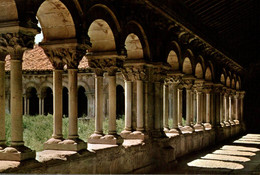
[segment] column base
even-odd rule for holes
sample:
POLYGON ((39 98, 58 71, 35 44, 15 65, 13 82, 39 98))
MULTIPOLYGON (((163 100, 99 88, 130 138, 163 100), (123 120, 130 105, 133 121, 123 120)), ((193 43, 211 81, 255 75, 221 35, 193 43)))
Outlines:
POLYGON ((182 135, 183 134, 187 134, 192 133, 195 131, 193 127, 189 126, 185 126, 181 128, 182 135))
POLYGON ((235 122, 233 120, 229 120, 229 122, 231 125, 235 125, 235 122))
POLYGON ((237 126, 238 125, 240 124, 239 120, 234 120, 234 122, 237 126))
POLYGON ((21 161, 31 159, 35 159, 36 155, 36 152, 25 146, 14 146, 10 147, 0 147, 0 160, 15 161, 21 161))
POLYGON ((225 123, 223 122, 221 122, 220 125, 221 127, 225 127, 225 123))
POLYGON ((51 138, 46 142, 44 144, 44 150, 56 150, 71 151, 75 151, 77 152, 81 150, 87 149, 87 144, 83 141, 79 139, 67 139, 67 140, 51 138))
POLYGON ((121 133, 121 137, 124 139, 137 139, 144 140, 148 138, 148 135, 147 135, 140 131, 133 131, 135 132, 127 131, 122 131, 121 133))
POLYGON ((204 131, 205 129, 203 125, 201 124, 195 124, 194 127, 195 128, 195 132, 204 131))
POLYGON ((228 127, 232 125, 228 122, 226 121, 225 121, 224 122, 225 126, 228 127))
POLYGON ((123 140, 121 136, 117 135, 106 135, 96 134, 92 134, 88 140, 88 143, 93 144, 101 144, 116 145, 121 145, 123 142, 123 140))
POLYGON ((166 133, 170 131, 169 127, 164 127, 164 132, 166 132, 166 133))
POLYGON ((174 129, 170 129, 169 133, 180 134, 182 134, 181 130, 178 128, 172 128, 174 129))
POLYGON ((209 123, 205 123, 203 124, 206 131, 207 130, 211 130, 212 129, 212 125, 209 123))

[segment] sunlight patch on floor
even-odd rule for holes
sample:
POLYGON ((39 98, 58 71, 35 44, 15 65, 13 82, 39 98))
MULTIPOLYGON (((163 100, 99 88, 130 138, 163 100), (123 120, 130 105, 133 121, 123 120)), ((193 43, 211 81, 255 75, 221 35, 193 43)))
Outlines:
POLYGON ((201 159, 197 159, 193 161, 188 163, 188 166, 196 167, 207 168, 217 168, 230 169, 234 170, 239 169, 243 169, 244 167, 244 166, 238 163, 228 162, 221 161, 217 160, 207 160, 201 159))
POLYGON ((257 154, 250 152, 241 151, 231 150, 217 150, 212 153, 217 154, 221 154, 228 155, 243 156, 254 156, 257 154))
POLYGON ((226 145, 220 148, 223 150, 230 150, 245 151, 256 152, 260 151, 260 149, 252 147, 239 146, 231 145, 226 145))
POLYGON ((200 158, 205 159, 211 159, 215 160, 230 161, 241 162, 245 162, 250 161, 250 159, 245 157, 237 156, 226 155, 212 154, 208 154, 205 156, 200 158))

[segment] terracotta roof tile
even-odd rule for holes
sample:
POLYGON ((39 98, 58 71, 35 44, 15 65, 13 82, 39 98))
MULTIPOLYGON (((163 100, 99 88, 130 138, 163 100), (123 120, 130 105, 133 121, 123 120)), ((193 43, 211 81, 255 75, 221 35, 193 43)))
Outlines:
MULTIPOLYGON (((26 51, 23 58, 22 69, 28 71, 46 71, 53 70, 53 66, 41 47, 37 45, 35 45, 34 49, 26 51)), ((88 64, 86 57, 83 57, 78 67, 80 70, 85 69, 89 67, 88 64)), ((9 71, 10 69, 10 56, 8 55, 5 60, 6 62, 5 66, 5 70, 9 71)))

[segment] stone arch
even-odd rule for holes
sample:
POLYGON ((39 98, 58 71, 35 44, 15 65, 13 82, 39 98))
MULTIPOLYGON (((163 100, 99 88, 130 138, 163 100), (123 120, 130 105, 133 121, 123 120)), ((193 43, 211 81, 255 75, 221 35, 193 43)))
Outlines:
POLYGON ((26 103, 27 103, 26 106, 28 108, 24 110, 27 110, 27 114, 31 115, 35 115, 39 114, 39 99, 37 94, 37 90, 36 88, 32 86, 28 86, 26 90, 26 100, 27 98, 26 103))
POLYGON ((197 63, 197 64, 195 68, 195 76, 200 79, 203 79, 203 73, 204 75, 203 70, 201 63, 197 63))
POLYGON ((183 66, 182 70, 183 68, 183 73, 188 74, 192 74, 192 65, 190 59, 191 58, 186 57, 183 62, 183 66))
POLYGON ((238 80, 236 82, 236 90, 240 90, 240 84, 238 80))
POLYGON ((226 85, 227 87, 231 87, 230 77, 228 76, 226 80, 226 85))
POLYGON ((205 80, 208 81, 212 81, 212 72, 210 67, 207 67, 205 73, 205 80))
POLYGON ((211 79, 212 77, 211 81, 215 81, 215 71, 213 70, 215 70, 213 65, 211 61, 208 61, 207 64, 209 66, 206 66, 210 69, 211 75, 211 79))
POLYGON ((116 88, 116 115, 117 119, 119 119, 123 117, 124 114, 125 116, 125 99, 124 90, 123 86, 119 85, 117 85, 116 88))
POLYGON ((92 43, 92 47, 88 50, 91 52, 110 51, 115 51, 116 49, 116 47, 114 35, 110 27, 107 22, 102 19, 95 19, 97 20, 93 21, 89 28, 88 33, 89 38, 90 36, 90 42, 92 43))
POLYGON ((200 54, 197 58, 198 62, 201 64, 203 72, 205 69, 205 63, 204 59, 200 54))
POLYGON ((127 58, 136 59, 150 59, 150 49, 147 36, 146 35, 144 30, 140 24, 135 21, 131 21, 126 25, 125 42, 125 48, 127 51, 127 58))
POLYGON ((179 70, 179 60, 177 55, 175 51, 171 50, 168 56, 167 61, 171 66, 173 70, 179 70))
POLYGON ((124 91, 125 90, 125 86, 124 81, 123 79, 117 78, 116 81, 117 87, 119 85, 123 87, 124 91))
POLYGON ((29 81, 31 82, 29 82, 25 84, 23 89, 24 91, 24 93, 26 93, 28 88, 35 88, 37 92, 41 92, 40 91, 38 88, 38 87, 35 82, 29 81))
POLYGON ((86 90, 83 86, 79 86, 78 89, 78 117, 87 116, 88 114, 88 99, 86 94, 86 90))
POLYGON ((15 0, 1 0, 0 3, 0 22, 13 21, 19 20, 18 19, 18 13, 16 4, 15 0))
POLYGON ((42 113, 45 115, 52 114, 53 114, 53 93, 52 86, 48 86, 46 83, 45 85, 43 85, 40 92, 42 97, 44 101, 43 102, 44 105, 42 113))
POLYGON ((67 7, 59 0, 45 0, 40 6, 37 12, 37 16, 42 28, 43 35, 44 37, 43 42, 55 40, 76 38, 76 30, 74 22, 71 14, 67 7))
POLYGON ((51 82, 47 81, 47 82, 42 83, 39 88, 39 92, 42 93, 44 89, 49 88, 52 90, 53 90, 53 84, 51 82))
POLYGON ((231 82, 231 88, 235 89, 236 84, 235 83, 235 79, 233 78, 231 82))
POLYGON ((87 20, 87 26, 91 43, 92 43, 92 47, 89 51, 112 51, 121 50, 120 45, 120 39, 121 27, 118 21, 115 13, 107 6, 103 4, 94 4, 88 11, 86 15, 88 17, 87 20), (104 47, 106 48, 99 48, 102 46, 98 46, 98 43, 102 43, 106 46, 104 47), (97 30, 96 31, 92 29, 99 29, 99 33, 97 30), (101 34, 100 36, 96 35, 97 33, 101 34), (103 36, 103 40, 102 42, 102 38, 103 36), (108 39, 108 41, 104 40, 108 39))

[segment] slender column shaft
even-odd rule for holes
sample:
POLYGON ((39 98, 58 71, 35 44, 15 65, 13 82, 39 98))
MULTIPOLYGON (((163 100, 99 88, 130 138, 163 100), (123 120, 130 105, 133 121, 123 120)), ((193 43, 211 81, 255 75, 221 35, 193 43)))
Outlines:
POLYGON ((162 87, 160 82, 156 82, 154 83, 155 85, 155 122, 154 127, 155 125, 155 130, 160 130, 163 124, 162 123, 162 112, 163 114, 162 105, 162 87))
POLYGON ((201 108, 202 100, 202 92, 197 92, 197 124, 201 125, 202 121, 202 106, 201 108))
POLYGON ((144 106, 143 91, 143 82, 142 80, 138 80, 136 81, 137 85, 137 131, 143 131, 144 129, 144 123, 143 114, 144 106))
POLYGON ((224 98, 224 110, 225 118, 225 122, 228 122, 229 113, 228 108, 229 107, 228 102, 228 97, 225 93, 224 98))
MULTIPOLYGON (((216 126, 220 126, 221 121, 222 123, 221 118, 221 108, 222 110, 221 103, 221 97, 222 99, 221 93, 215 93, 215 114, 216 120, 215 118, 216 124, 216 126)), ((223 99, 222 100, 223 102, 223 99)))
POLYGON ((236 95, 235 100, 235 120, 239 120, 239 99, 236 95))
POLYGON ((79 137, 78 134, 78 102, 77 81, 77 69, 68 69, 68 76, 69 84, 68 82, 69 88, 69 134, 68 138, 71 139, 76 139, 79 137))
POLYGON ((27 115, 27 98, 25 94, 23 98, 24 108, 24 115, 27 115))
POLYGON ((211 114, 210 116, 211 112, 211 94, 210 93, 206 93, 206 123, 210 123, 210 122, 211 114))
POLYGON ((233 102, 232 98, 232 95, 229 95, 228 99, 229 97, 228 101, 229 99, 229 109, 228 107, 229 111, 229 121, 233 121, 232 115, 233 113, 232 107, 233 109, 232 100, 233 102))
POLYGON ((112 134, 116 134, 116 94, 117 96, 116 91, 116 76, 110 76, 108 77, 109 85, 108 83, 109 87, 109 134, 114 135, 112 134))
POLYGON ((196 122, 194 121, 197 121, 197 99, 196 92, 193 92, 193 118, 194 116, 193 120, 195 124, 196 122))
POLYGON ((53 73, 53 93, 54 91, 53 98, 53 108, 54 112, 53 125, 53 133, 52 137, 56 139, 59 139, 63 137, 62 134, 62 111, 63 113, 62 106, 62 76, 63 70, 54 70, 53 73))
POLYGON ((42 107, 41 105, 42 110, 40 111, 42 111, 42 115, 44 115, 44 98, 42 98, 42 107))
POLYGON ((168 124, 169 118, 169 86, 164 84, 163 89, 163 116, 164 128, 167 128, 168 130, 169 126, 169 122, 168 124))
POLYGON ((206 99, 205 94, 206 93, 202 92, 201 101, 202 105, 201 103, 202 109, 201 113, 202 117, 202 123, 206 123, 206 99))
POLYGON ((132 129, 132 82, 130 81, 125 81, 125 130, 127 131, 131 131, 132 129))
POLYGON ((191 109, 192 105, 191 104, 192 99, 191 98, 191 89, 186 89, 186 126, 190 126, 191 124, 191 120, 192 116, 191 109))
POLYGON ((177 102, 178 106, 178 125, 181 126, 182 126, 182 89, 178 89, 178 104, 177 102))
POLYGON ((244 121, 244 119, 243 116, 244 118, 243 113, 243 108, 244 104, 243 106, 244 101, 244 97, 242 96, 240 100, 240 108, 241 112, 240 113, 241 121, 244 121))
POLYGON ((5 61, 0 61, 0 145, 5 144, 6 139, 5 134, 6 133, 5 128, 5 61))
POLYGON ((172 111, 173 125, 173 129, 177 129, 178 127, 178 105, 177 101, 178 99, 177 89, 177 85, 175 82, 173 85, 173 92, 172 92, 173 94, 172 105, 173 103, 172 107, 172 111))
POLYGON ((30 99, 28 98, 26 98, 26 114, 29 115, 30 115, 30 99))
POLYGON ((103 134, 103 118, 102 116, 103 112, 102 108, 103 110, 103 76, 100 76, 96 75, 95 80, 95 134, 103 134))
POLYGON ((220 92, 219 97, 219 113, 220 117, 219 115, 220 120, 219 118, 221 124, 222 123, 224 122, 224 118, 223 115, 224 117, 223 112, 223 108, 224 110, 223 105, 223 93, 220 92))
POLYGON ((23 121, 22 117, 23 112, 22 107, 22 61, 20 60, 11 60, 11 108, 11 145, 14 146, 20 146, 24 145, 23 138, 23 121))
POLYGON ((39 97, 39 115, 42 115, 42 99, 39 95, 38 99, 39 97))

